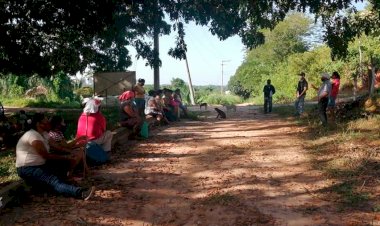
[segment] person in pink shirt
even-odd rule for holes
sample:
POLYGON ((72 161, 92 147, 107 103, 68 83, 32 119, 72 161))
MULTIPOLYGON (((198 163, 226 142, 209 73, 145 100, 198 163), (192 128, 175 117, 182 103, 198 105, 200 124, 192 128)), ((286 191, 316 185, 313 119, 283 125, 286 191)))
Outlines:
POLYGON ((338 72, 334 71, 332 74, 331 79, 332 79, 331 83, 332 87, 331 92, 329 96, 329 100, 328 104, 329 108, 334 108, 336 103, 336 99, 339 92, 340 80, 340 76, 338 72))
POLYGON ((113 135, 111 131, 106 130, 106 119, 100 111, 101 99, 102 98, 94 97, 92 98, 85 98, 82 104, 86 104, 85 105, 83 112, 79 118, 78 121, 76 138, 80 137, 85 136, 87 137, 88 141, 92 141, 102 146, 103 150, 107 152, 111 151, 111 143, 113 135))

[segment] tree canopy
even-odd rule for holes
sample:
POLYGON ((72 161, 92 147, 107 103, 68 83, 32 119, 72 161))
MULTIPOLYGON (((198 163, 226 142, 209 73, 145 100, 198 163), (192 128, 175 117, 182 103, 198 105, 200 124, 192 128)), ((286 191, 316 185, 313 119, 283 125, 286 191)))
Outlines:
POLYGON ((348 14, 342 14, 342 10, 347 9, 351 11, 355 11, 353 4, 362 0, 321 0, 317 1, 303 0, 261 0, 257 1, 245 0, 155 0, 149 1, 127 0, 67 0, 63 1, 55 0, 31 0, 25 1, 5 0, 0 2, 0 73, 9 73, 50 75, 62 70, 72 74, 83 70, 89 65, 96 71, 118 71, 125 70, 132 63, 126 46, 132 46, 136 48, 138 56, 147 60, 147 64, 152 66, 161 64, 157 54, 153 49, 152 44, 147 37, 151 37, 155 28, 159 30, 162 36, 177 31, 177 41, 168 52, 172 56, 181 59, 185 58, 186 45, 184 41, 185 33, 183 24, 192 21, 199 25, 208 26, 211 33, 223 40, 234 35, 239 35, 245 45, 250 49, 264 43, 263 27, 271 29, 291 11, 309 12, 322 18, 322 23, 326 28, 325 40, 333 50, 333 54, 345 55, 347 47, 346 43, 363 30, 370 32, 378 28, 369 22, 369 19, 378 20, 380 4, 375 0, 370 1, 374 7, 370 9, 374 18, 364 17, 358 24, 351 23, 348 14))

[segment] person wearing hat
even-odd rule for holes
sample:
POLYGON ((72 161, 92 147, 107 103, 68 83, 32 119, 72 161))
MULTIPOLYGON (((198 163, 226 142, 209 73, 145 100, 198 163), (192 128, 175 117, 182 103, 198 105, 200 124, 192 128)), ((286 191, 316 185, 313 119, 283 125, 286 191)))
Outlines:
POLYGON ((133 86, 133 90, 135 95, 134 98, 135 103, 139 113, 140 117, 142 117, 144 116, 145 102, 145 91, 144 87, 145 81, 144 79, 140 78, 135 86, 133 86))
POLYGON ((135 109, 133 102, 134 102, 135 94, 133 91, 126 91, 119 96, 120 106, 120 125, 124 127, 126 127, 132 130, 132 132, 129 137, 129 139, 134 139, 138 137, 140 133, 142 126, 144 122, 142 118, 139 114, 135 109))
POLYGON ((330 78, 329 74, 325 73, 323 73, 320 75, 322 83, 320 87, 321 88, 318 88, 314 85, 311 86, 318 91, 317 96, 318 94, 318 108, 319 116, 323 126, 326 126, 327 124, 327 114, 326 112, 329 100, 329 97, 331 93, 331 87, 330 78))
POLYGON ((296 111, 295 115, 298 116, 299 116, 303 113, 304 109, 304 101, 306 96, 306 92, 308 89, 308 83, 306 79, 305 78, 305 74, 306 73, 302 72, 299 74, 300 78, 297 86, 296 95, 295 107, 296 111))
POLYGON ((81 103, 85 105, 82 113, 78 120, 77 131, 76 137, 78 138, 86 135, 88 141, 92 141, 102 146, 103 150, 107 152, 111 150, 111 144, 113 135, 111 131, 106 130, 106 120, 104 116, 100 110, 102 98, 97 97, 85 98, 81 103))

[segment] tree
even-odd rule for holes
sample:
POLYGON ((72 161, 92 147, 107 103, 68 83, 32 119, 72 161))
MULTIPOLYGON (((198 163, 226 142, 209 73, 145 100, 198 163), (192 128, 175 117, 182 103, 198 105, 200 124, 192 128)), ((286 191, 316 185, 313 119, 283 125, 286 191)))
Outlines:
POLYGON ((259 96, 262 92, 262 88, 260 84, 272 76, 274 67, 283 61, 290 55, 294 53, 301 53, 307 51, 308 47, 304 37, 308 35, 309 33, 311 23, 310 19, 300 14, 291 14, 282 22, 281 22, 272 30, 267 29, 262 31, 265 36, 265 44, 262 45, 247 52, 247 54, 243 63, 237 70, 235 74, 231 79, 228 86, 230 90, 236 94, 245 98, 252 96, 259 96))
MULTIPOLYGON (((344 53, 343 49, 347 48, 346 41, 355 36, 359 31, 356 26, 352 28, 346 16, 342 15, 341 10, 346 9, 355 10, 351 3, 358 0, 326 0, 314 1, 302 0, 298 1, 290 0, 279 1, 275 0, 187 0, 183 1, 169 0, 140 1, 130 0, 67 0, 63 1, 31 0, 26 1, 4 0, 0 2, 0 73, 34 74, 49 75, 62 71, 73 74, 90 66, 97 71, 103 71, 112 70, 117 71, 124 70, 132 63, 126 46, 135 46, 138 56, 147 60, 147 65, 153 66, 161 64, 157 54, 152 48, 151 43, 144 38, 152 37, 154 29, 158 30, 160 35, 166 35, 173 31, 177 31, 177 40, 174 47, 169 50, 170 55, 184 60, 186 50, 185 35, 183 24, 192 21, 201 26, 208 26, 211 33, 223 40, 234 35, 239 35, 245 45, 249 48, 256 47, 264 42, 263 28, 273 29, 278 22, 282 21, 289 11, 309 12, 321 17, 323 26, 327 27, 325 38, 336 54, 344 53)), ((372 10, 377 19, 380 5, 377 1, 371 0, 373 4, 372 10)), ((372 29, 371 24, 365 24, 367 28, 372 29)))

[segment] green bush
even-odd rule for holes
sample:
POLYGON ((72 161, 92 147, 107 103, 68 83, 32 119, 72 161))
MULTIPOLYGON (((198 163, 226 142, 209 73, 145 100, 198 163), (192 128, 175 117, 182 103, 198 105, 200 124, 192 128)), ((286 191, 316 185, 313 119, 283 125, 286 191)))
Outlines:
POLYGON ((216 94, 214 93, 206 97, 205 98, 205 102, 207 102, 209 104, 218 104, 229 105, 242 103, 243 101, 241 97, 234 95, 226 95, 216 94))

